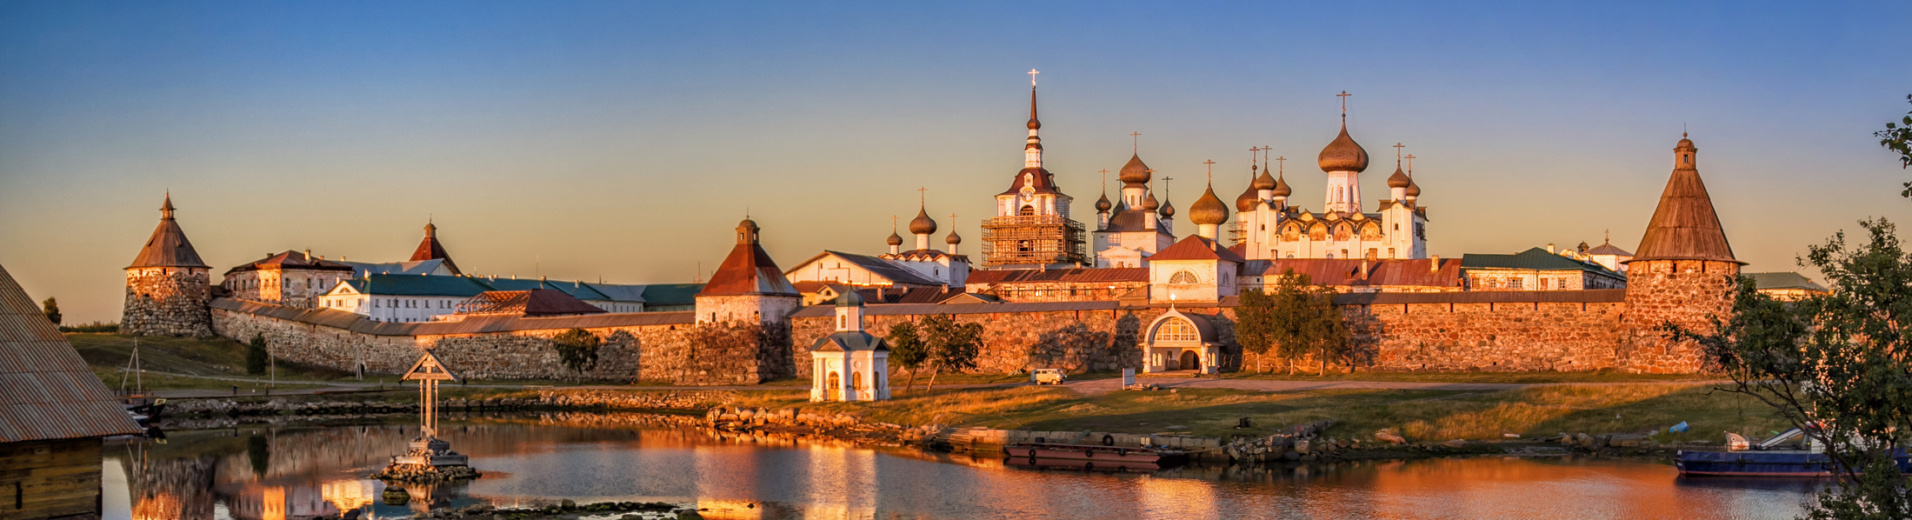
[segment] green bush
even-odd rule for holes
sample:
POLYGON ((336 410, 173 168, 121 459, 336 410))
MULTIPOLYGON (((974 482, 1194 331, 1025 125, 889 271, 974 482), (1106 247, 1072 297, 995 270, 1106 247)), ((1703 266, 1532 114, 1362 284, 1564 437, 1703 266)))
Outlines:
POLYGON ((261 335, 256 335, 247 345, 246 360, 246 373, 253 375, 264 374, 268 369, 270 359, 265 338, 261 335))
POLYGON ((60 326, 59 331, 65 333, 117 333, 119 330, 119 323, 97 322, 67 326, 60 326))
POLYGON ((601 344, 601 338, 590 332, 580 328, 574 328, 558 334, 553 339, 554 346, 558 352, 564 365, 572 370, 580 373, 593 369, 598 359, 598 348, 601 344))

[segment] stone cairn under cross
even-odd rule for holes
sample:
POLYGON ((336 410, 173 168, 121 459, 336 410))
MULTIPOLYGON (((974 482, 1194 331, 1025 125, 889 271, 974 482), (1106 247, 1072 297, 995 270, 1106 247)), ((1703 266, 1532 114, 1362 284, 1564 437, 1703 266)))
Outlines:
POLYGON ((439 382, 459 380, 428 350, 421 359, 405 373, 402 379, 419 381, 421 421, 420 437, 411 441, 407 453, 395 457, 384 469, 371 475, 375 479, 402 482, 441 482, 477 478, 480 474, 468 465, 468 457, 450 449, 448 442, 435 437, 437 424, 435 404, 439 382))

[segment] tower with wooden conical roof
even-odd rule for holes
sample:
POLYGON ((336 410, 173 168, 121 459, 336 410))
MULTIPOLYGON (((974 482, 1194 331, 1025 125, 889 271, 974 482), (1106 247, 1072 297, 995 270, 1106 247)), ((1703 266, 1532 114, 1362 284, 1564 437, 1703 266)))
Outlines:
POLYGON ((211 289, 208 266, 202 260, 175 219, 175 209, 168 193, 161 207, 162 217, 159 224, 131 264, 126 267, 126 292, 120 331, 126 335, 162 335, 204 337, 213 335, 210 311, 211 289))
POLYGON ((1037 72, 1032 69, 1030 116, 1027 125, 1028 133, 1025 144, 1025 161, 1006 191, 998 194, 996 216, 982 222, 984 267, 1002 269, 1029 269, 1073 267, 1084 263, 1084 229, 1080 223, 1070 219, 1069 208, 1072 198, 1059 190, 1053 175, 1044 167, 1034 76, 1037 72))
POLYGON ((1732 251, 1696 165, 1697 146, 1684 136, 1675 147, 1675 166, 1633 259, 1627 261, 1627 320, 1635 335, 1633 348, 1622 364, 1638 372, 1672 372, 1689 373, 1702 370, 1705 357, 1696 343, 1671 340, 1661 328, 1670 323, 1701 333, 1711 332, 1711 318, 1729 319, 1741 265, 1732 251))

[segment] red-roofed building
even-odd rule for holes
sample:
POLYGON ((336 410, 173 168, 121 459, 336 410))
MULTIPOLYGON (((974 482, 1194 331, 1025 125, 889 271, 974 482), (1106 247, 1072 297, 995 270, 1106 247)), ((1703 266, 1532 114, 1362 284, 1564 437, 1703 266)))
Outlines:
POLYGON ((340 282, 354 277, 354 268, 347 264, 315 257, 308 250, 304 252, 290 251, 269 255, 263 259, 228 269, 221 284, 233 298, 309 309, 317 307, 317 299, 340 282))
POLYGON ((966 283, 968 293, 993 296, 1005 302, 1047 302, 1102 301, 1130 299, 1145 299, 1148 292, 1148 269, 1139 267, 1126 268, 1086 268, 1031 270, 983 270, 971 272, 966 283))
POLYGON ((758 242, 760 229, 754 221, 745 218, 736 229, 737 243, 702 290, 695 296, 697 323, 746 321, 755 323, 784 322, 801 304, 801 295, 758 242))
POLYGON ((429 222, 424 228, 425 236, 409 260, 415 262, 430 260, 442 260, 445 267, 449 269, 451 275, 458 275, 462 273, 437 239, 435 233, 436 229, 435 224, 429 222))
POLYGON ((1238 294, 1237 276, 1244 259, 1215 240, 1197 235, 1191 235, 1149 257, 1148 265, 1150 285, 1149 301, 1154 302, 1191 302, 1214 303, 1225 297, 1238 294))

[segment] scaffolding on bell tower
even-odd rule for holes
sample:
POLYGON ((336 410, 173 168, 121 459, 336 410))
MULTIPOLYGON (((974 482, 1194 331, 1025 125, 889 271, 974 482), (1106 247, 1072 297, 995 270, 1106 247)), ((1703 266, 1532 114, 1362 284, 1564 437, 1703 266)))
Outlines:
POLYGON ((1055 266, 1073 267, 1085 264, 1084 245, 1084 229, 1081 223, 1056 215, 1024 215, 1020 216, 1002 216, 989 219, 982 224, 984 268, 1001 269, 1034 269, 1055 266))

